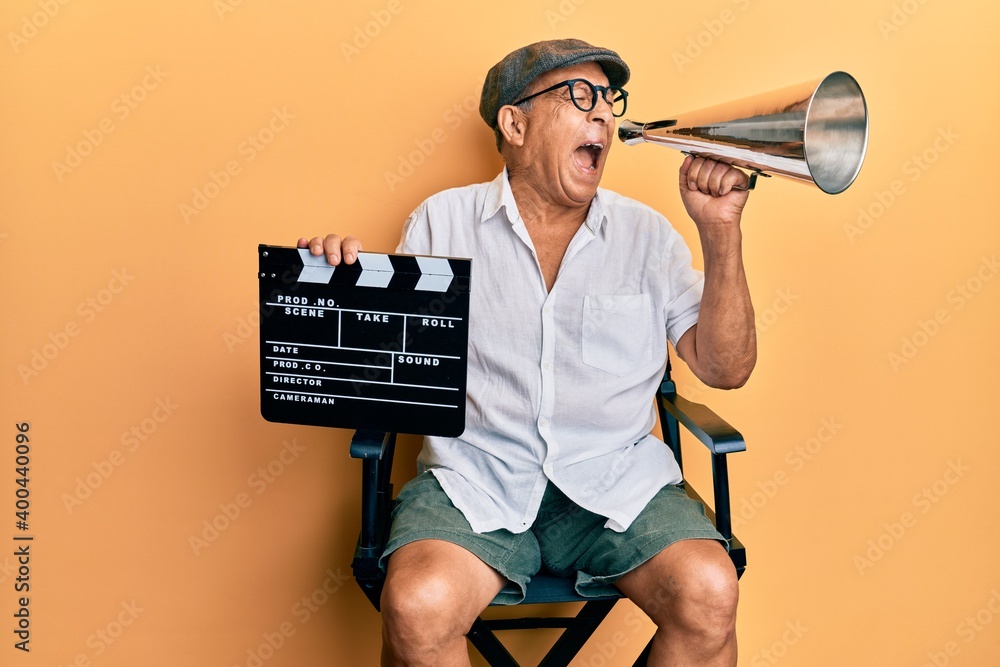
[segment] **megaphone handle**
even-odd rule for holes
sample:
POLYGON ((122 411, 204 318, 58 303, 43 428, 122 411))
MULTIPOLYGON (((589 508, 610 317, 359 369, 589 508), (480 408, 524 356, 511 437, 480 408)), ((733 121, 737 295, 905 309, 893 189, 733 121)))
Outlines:
MULTIPOLYGON (((750 191, 754 189, 756 184, 757 178, 759 176, 769 177, 771 175, 750 167, 743 167, 749 170, 749 181, 746 187, 733 186, 733 190, 744 191, 750 191)), ((692 157, 698 157, 698 155, 694 153, 686 151, 679 151, 684 155, 692 157)), ((729 165, 734 167, 737 165, 729 165)))
POLYGON ((731 189, 741 191, 750 191, 754 189, 756 184, 757 178, 761 172, 756 171, 752 171, 749 175, 749 181, 746 187, 735 186, 731 189))

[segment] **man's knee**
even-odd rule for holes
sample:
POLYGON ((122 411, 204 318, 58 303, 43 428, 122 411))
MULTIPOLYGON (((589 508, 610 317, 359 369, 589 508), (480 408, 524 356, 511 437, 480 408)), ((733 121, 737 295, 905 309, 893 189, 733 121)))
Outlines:
POLYGON ((387 580, 381 596, 383 635, 382 665, 433 665, 441 663, 444 655, 449 655, 464 646, 464 636, 473 621, 468 619, 466 610, 459 604, 458 586, 445 576, 425 572, 411 566, 407 568, 397 568, 387 580))
POLYGON ((430 571, 415 567, 396 568, 388 579, 382 593, 382 613, 386 621, 392 623, 418 623, 425 626, 440 625, 448 626, 463 622, 462 616, 467 614, 463 592, 455 580, 440 569, 430 571))
POLYGON ((387 582, 382 594, 381 607, 384 622, 391 627, 407 628, 409 633, 420 629, 434 634, 453 633, 463 634, 467 629, 461 628, 465 624, 467 612, 463 609, 462 594, 454 582, 438 573, 415 571, 398 571, 387 582))
POLYGON ((404 546, 390 556, 387 576, 381 599, 381 608, 385 627, 393 633, 444 637, 464 635, 478 616, 502 585, 502 577, 464 549, 452 544, 429 540, 404 546))
POLYGON ((695 583, 691 592, 692 601, 704 608, 708 612, 714 613, 724 616, 735 616, 739 595, 738 581, 735 569, 728 557, 699 563, 691 575, 695 583))
POLYGON ((678 603, 671 609, 673 622, 702 637, 705 642, 725 644, 735 631, 736 614, 739 592, 735 569, 729 559, 725 558, 693 559, 687 571, 679 574, 689 582, 680 588, 678 603))
POLYGON ((657 557, 650 590, 643 606, 656 623, 680 623, 684 625, 723 628, 734 624, 739 591, 735 569, 723 548, 714 549, 715 543, 701 541, 674 545, 670 554, 664 552, 657 557))

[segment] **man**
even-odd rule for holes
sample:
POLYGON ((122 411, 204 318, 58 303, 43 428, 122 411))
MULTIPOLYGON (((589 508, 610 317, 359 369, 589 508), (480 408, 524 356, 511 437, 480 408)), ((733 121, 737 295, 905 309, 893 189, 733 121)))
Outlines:
MULTIPOLYGON (((679 235, 662 216, 642 204, 598 187, 615 134, 615 116, 623 113, 629 69, 616 53, 575 39, 535 43, 511 53, 488 72, 479 110, 496 135, 506 168, 493 182, 448 190, 426 200, 407 220, 398 252, 473 257, 473 276, 466 431, 458 438, 426 438, 419 461, 422 472, 401 490, 385 559, 387 574, 383 596, 383 665, 469 665, 464 634, 493 597, 509 602, 521 599, 525 582, 542 566, 575 578, 583 595, 616 585, 658 625, 650 665, 736 665, 737 576, 721 539, 696 504, 679 489, 680 472, 667 447, 649 433, 655 419, 651 401, 664 368, 668 339, 696 375, 711 387, 734 388, 745 383, 756 361, 754 318, 742 262, 740 220, 748 192, 733 189, 748 182, 743 172, 703 158, 685 158, 679 180, 682 199, 699 232, 705 263, 704 277, 690 267, 691 256, 679 235)), ((298 243, 333 263, 353 263, 362 244, 355 238, 331 235, 298 243)))

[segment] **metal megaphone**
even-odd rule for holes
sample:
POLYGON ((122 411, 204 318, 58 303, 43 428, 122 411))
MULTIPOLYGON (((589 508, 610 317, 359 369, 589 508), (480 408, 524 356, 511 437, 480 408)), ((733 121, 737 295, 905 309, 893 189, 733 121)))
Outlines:
POLYGON ((865 155, 868 138, 868 114, 864 96, 856 80, 846 72, 835 72, 822 79, 685 114, 674 119, 643 123, 625 120, 620 123, 618 138, 629 145, 645 142, 662 144, 689 154, 706 157, 748 170, 752 173, 748 190, 753 188, 757 177, 774 174, 813 184, 830 195, 842 192, 857 178, 865 155))

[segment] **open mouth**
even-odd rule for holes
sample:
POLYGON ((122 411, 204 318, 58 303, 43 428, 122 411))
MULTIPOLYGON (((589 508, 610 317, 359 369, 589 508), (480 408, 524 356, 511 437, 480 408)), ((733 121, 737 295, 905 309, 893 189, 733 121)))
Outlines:
POLYGON ((589 171, 595 171, 599 160, 604 148, 604 143, 585 143, 578 147, 574 152, 575 159, 578 165, 582 168, 589 171))

